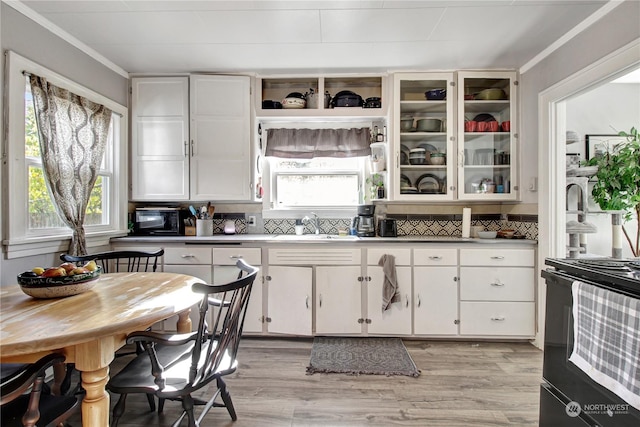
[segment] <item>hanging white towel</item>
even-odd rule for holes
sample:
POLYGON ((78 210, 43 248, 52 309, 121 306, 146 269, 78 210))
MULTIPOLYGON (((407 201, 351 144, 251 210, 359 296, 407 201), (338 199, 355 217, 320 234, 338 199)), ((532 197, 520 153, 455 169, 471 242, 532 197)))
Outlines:
POLYGON ((380 259, 378 265, 382 267, 384 276, 382 290, 382 311, 389 309, 391 303, 400 301, 400 295, 398 291, 398 287, 395 263, 395 256, 388 254, 383 254, 380 259))

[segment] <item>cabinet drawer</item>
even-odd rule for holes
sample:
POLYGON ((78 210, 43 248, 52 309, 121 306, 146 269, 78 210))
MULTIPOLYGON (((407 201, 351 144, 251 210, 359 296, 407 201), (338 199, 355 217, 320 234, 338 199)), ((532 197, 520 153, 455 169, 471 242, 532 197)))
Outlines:
POLYGON ((437 265, 446 266, 457 265, 458 261, 457 249, 445 248, 420 248, 418 249, 414 249, 414 265, 437 265))
POLYGON ((165 247, 164 262, 166 264, 201 264, 212 265, 212 252, 211 248, 195 247, 165 247))
POLYGON ((367 265, 377 265, 382 255, 386 254, 390 254, 394 256, 396 265, 411 265, 411 248, 393 248, 389 247, 387 248, 371 248, 367 249, 367 265))
POLYGON ((531 249, 495 248, 489 249, 460 249, 460 264, 471 266, 510 266, 533 267, 535 264, 535 251, 531 249))
POLYGON ((490 267, 460 267, 460 296, 461 300, 485 301, 534 301, 534 268, 526 268, 512 267, 498 268, 490 267))
POLYGON ((218 265, 235 265, 238 259, 242 259, 253 266, 257 266, 261 264, 261 248, 213 248, 213 264, 218 265))
POLYGON ((535 303, 531 302, 463 302, 460 303, 460 334, 465 335, 521 336, 533 336, 535 332, 535 303))
POLYGON ((360 249, 338 248, 334 247, 333 249, 309 248, 300 248, 268 249, 269 265, 360 265, 362 258, 360 249))

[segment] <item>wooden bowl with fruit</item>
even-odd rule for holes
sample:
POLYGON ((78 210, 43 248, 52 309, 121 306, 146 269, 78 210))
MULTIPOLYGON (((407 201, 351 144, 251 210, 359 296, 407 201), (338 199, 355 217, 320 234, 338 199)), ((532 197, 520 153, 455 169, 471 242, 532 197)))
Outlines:
POLYGON ((57 298, 70 296, 80 294, 93 288, 95 281, 100 275, 102 271, 101 267, 97 266, 95 261, 90 261, 82 266, 78 266, 73 263, 66 262, 56 267, 44 268, 40 267, 36 267, 30 271, 22 273, 17 276, 18 282, 21 288, 24 293, 35 298, 57 298))

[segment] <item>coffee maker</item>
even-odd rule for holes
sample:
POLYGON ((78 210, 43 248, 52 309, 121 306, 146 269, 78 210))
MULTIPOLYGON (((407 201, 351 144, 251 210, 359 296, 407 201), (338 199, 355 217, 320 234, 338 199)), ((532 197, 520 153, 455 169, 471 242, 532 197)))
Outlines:
POLYGON ((356 231, 357 236, 362 237, 375 237, 375 226, 374 215, 375 205, 359 205, 357 209, 357 216, 353 218, 352 227, 356 231))

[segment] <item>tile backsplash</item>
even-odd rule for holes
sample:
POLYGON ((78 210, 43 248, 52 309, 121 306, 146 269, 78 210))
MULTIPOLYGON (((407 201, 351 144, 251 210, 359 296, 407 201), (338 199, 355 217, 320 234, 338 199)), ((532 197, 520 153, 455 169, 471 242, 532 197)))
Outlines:
MULTIPOLYGON (((398 236, 461 236, 462 215, 401 215, 393 214, 386 217, 397 219, 398 236)), ((537 215, 508 215, 506 220, 502 219, 500 214, 481 214, 472 216, 471 226, 482 226, 488 230, 513 229, 528 239, 537 240, 538 234, 537 215)), ((295 219, 264 219, 264 234, 294 234, 295 219)), ((339 228, 350 229, 351 219, 335 219, 319 218, 320 233, 337 234, 339 228)), ((312 229, 306 225, 304 233, 311 233, 312 229)))

